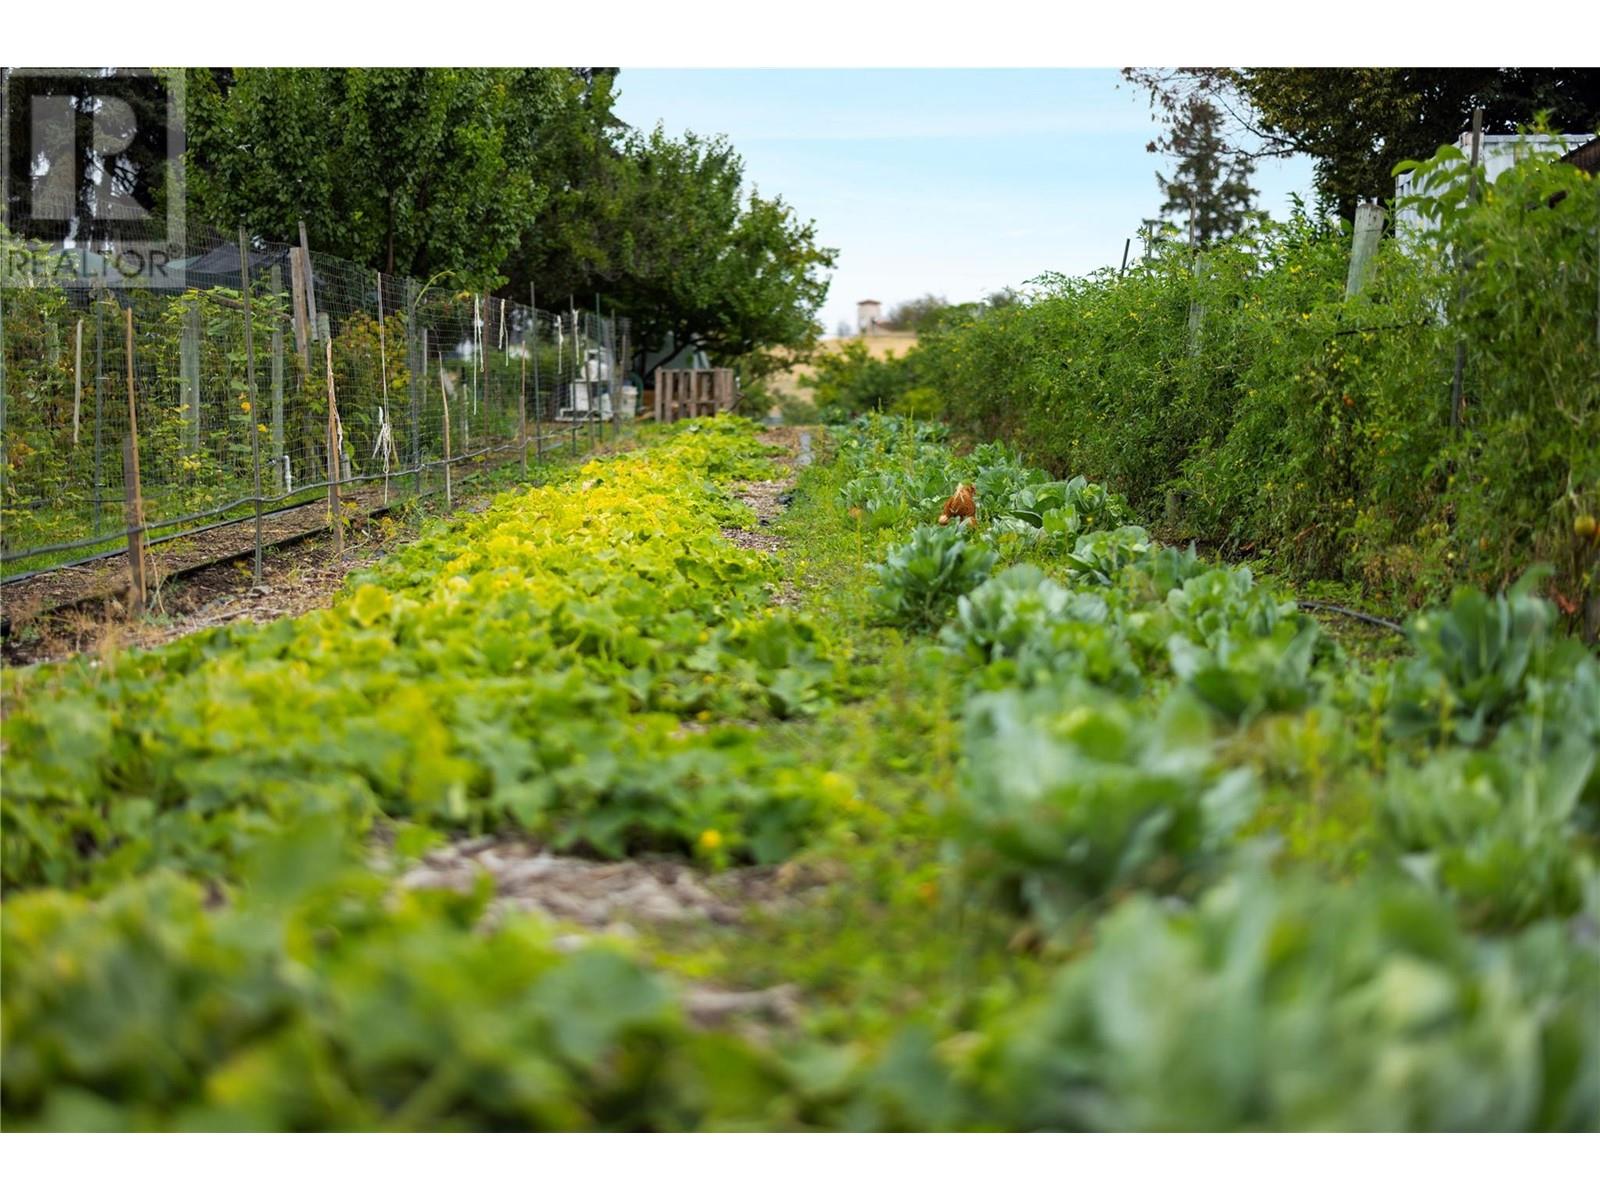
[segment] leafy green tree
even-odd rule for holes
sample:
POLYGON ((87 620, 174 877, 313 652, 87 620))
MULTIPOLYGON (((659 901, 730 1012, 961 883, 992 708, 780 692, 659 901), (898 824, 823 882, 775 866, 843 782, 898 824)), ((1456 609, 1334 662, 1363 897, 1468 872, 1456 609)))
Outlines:
POLYGON ((599 130, 585 169, 587 184, 561 193, 531 238, 533 270, 558 280, 556 295, 590 297, 597 293, 633 317, 642 373, 685 351, 703 351, 716 362, 740 365, 749 378, 759 378, 787 364, 814 343, 820 331, 814 315, 825 298, 835 251, 818 245, 813 223, 800 220, 786 203, 745 188, 742 160, 724 138, 669 137, 659 127, 647 134, 634 131, 610 143, 599 130))
POLYGON ((943 296, 928 293, 918 298, 900 302, 892 307, 886 321, 881 326, 888 329, 915 332, 949 307, 949 301, 943 296))
POLYGON ((575 105, 586 84, 568 71, 547 69, 266 69, 191 73, 189 170, 191 193, 201 216, 227 229, 240 224, 269 237, 292 241, 303 219, 313 247, 383 269, 425 277, 446 269, 481 287, 504 282, 503 266, 536 216, 550 186, 541 180, 541 133, 575 105))
POLYGON ((1248 181, 1253 168, 1249 160, 1230 150, 1223 138, 1223 114, 1217 106, 1202 96, 1190 96, 1175 118, 1166 136, 1149 148, 1175 156, 1177 162, 1172 177, 1156 176, 1165 198, 1161 211, 1201 245, 1239 232, 1253 215, 1252 201, 1256 194, 1248 181))
POLYGON ((860 339, 852 339, 813 357, 809 372, 799 378, 801 385, 812 389, 812 399, 819 409, 834 416, 846 416, 873 411, 901 412, 907 408, 907 397, 914 405, 922 398, 918 388, 917 359, 915 352, 903 357, 896 356, 892 351, 881 357, 874 356, 860 339))
POLYGON ((313 248, 421 279, 447 270, 463 283, 525 302, 533 288, 542 307, 602 304, 633 318, 639 369, 646 372, 684 350, 699 350, 756 378, 786 364, 811 345, 835 252, 817 244, 815 230, 779 199, 763 197, 745 185, 742 161, 725 139, 629 131, 614 117, 615 71, 608 69, 270 69, 191 73, 190 187, 199 216, 227 229, 239 224, 273 239, 294 240, 304 219, 313 248))

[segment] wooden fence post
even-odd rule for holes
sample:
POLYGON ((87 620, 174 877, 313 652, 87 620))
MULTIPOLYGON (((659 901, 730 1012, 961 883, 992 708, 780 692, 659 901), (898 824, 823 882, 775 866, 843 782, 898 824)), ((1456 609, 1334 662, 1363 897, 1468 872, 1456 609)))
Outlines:
POLYGON ((333 537, 335 562, 342 558, 343 544, 342 512, 340 490, 339 424, 333 370, 331 339, 325 342, 326 374, 328 410, 327 434, 328 438, 327 459, 328 483, 328 498, 333 537))
POLYGON ((291 247, 289 252, 291 283, 291 304, 296 353, 305 369, 309 372, 309 339, 305 292, 305 273, 301 257, 296 249, 291 247))
POLYGON ((144 530, 138 447, 134 355, 134 326, 131 302, 125 313, 125 348, 129 419, 129 431, 124 440, 124 495, 130 577, 130 612, 136 615, 143 612, 147 594, 144 530))
POLYGON ((308 324, 313 336, 320 330, 319 317, 314 288, 314 269, 310 253, 305 223, 302 219, 299 223, 299 241, 305 287, 306 312, 308 324))
POLYGON ((74 357, 74 385, 72 443, 74 447, 79 446, 82 393, 82 363, 83 319, 79 318, 76 323, 74 357))
POLYGON ((103 516, 103 476, 105 369, 104 343, 105 339, 105 298, 102 294, 95 299, 96 328, 95 335, 95 415, 93 481, 93 533, 100 534, 103 516))
MULTIPOLYGON (((1201 347, 1205 309, 1199 295, 1199 287, 1206 277, 1206 262, 1204 254, 1196 253, 1193 258, 1191 277, 1193 284, 1188 316, 1187 347, 1190 356, 1198 355, 1201 347)), ((1191 237, 1193 232, 1193 215, 1191 209, 1191 237)))
POLYGON ((1371 262, 1377 250, 1385 220, 1385 210, 1375 202, 1363 202, 1358 205, 1355 216, 1351 256, 1345 294, 1347 299, 1355 298, 1364 287, 1371 262))

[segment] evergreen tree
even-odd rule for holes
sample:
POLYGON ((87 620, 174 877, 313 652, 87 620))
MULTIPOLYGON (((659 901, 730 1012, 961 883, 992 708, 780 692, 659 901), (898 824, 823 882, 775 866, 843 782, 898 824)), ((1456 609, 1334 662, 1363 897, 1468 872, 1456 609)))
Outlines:
POLYGON ((1167 135, 1149 148, 1176 157, 1176 167, 1170 179, 1158 172, 1157 180, 1166 198, 1160 212, 1192 236, 1196 244, 1202 245, 1240 231, 1253 214, 1252 202, 1257 192, 1248 184, 1252 169, 1250 162, 1230 149, 1223 136, 1223 117, 1220 109, 1202 96, 1190 96, 1175 116, 1167 135))

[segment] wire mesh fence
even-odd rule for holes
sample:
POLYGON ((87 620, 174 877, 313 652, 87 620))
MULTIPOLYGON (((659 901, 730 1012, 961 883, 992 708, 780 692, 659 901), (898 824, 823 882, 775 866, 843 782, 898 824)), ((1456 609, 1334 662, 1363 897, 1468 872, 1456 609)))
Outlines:
POLYGON ((0 577, 7 579, 126 551, 130 535, 182 536, 297 505, 333 499, 364 510, 449 487, 466 464, 541 456, 552 444, 592 441, 635 413, 638 392, 622 380, 629 347, 628 320, 574 306, 558 313, 459 287, 447 273, 426 281, 390 275, 296 245, 190 229, 186 256, 171 265, 182 287, 106 287, 79 252, 73 267, 0 289, 0 577))

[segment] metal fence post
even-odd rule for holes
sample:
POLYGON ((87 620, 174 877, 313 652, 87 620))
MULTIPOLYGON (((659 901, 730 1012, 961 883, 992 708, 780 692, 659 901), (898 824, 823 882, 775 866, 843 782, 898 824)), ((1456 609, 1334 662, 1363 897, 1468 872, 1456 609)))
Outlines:
POLYGON ((140 467, 138 447, 134 355, 134 323, 131 303, 125 311, 125 350, 129 421, 129 431, 124 440, 124 493, 128 548, 127 554, 130 574, 130 612, 137 615, 143 611, 147 593, 144 545, 144 521, 140 483, 140 467))
POLYGON ((239 230, 239 253, 246 356, 247 395, 252 463, 254 524, 253 582, 258 587, 262 581, 262 544, 263 540, 260 436, 260 426, 257 402, 248 246, 245 232, 242 225, 239 230))
POLYGON ((445 499, 448 512, 453 506, 452 485, 451 439, 448 392, 443 354, 441 350, 438 356, 441 394, 444 480, 445 499))
POLYGON ((92 531, 96 536, 100 533, 102 524, 103 492, 104 352, 104 296, 99 296, 95 303, 96 326, 95 337, 95 418, 93 480, 92 531))
POLYGON ((327 439, 328 502, 333 536, 335 563, 342 559, 343 545, 342 511, 339 482, 340 474, 337 402, 335 392, 332 353, 332 341, 330 337, 325 343, 328 416, 327 425, 327 439))
POLYGON ((531 312, 529 346, 529 353, 532 357, 534 414, 535 426, 535 459, 542 464, 542 431, 540 391, 540 367, 538 353, 538 341, 539 317, 536 300, 536 287, 530 283, 530 300, 531 312))

